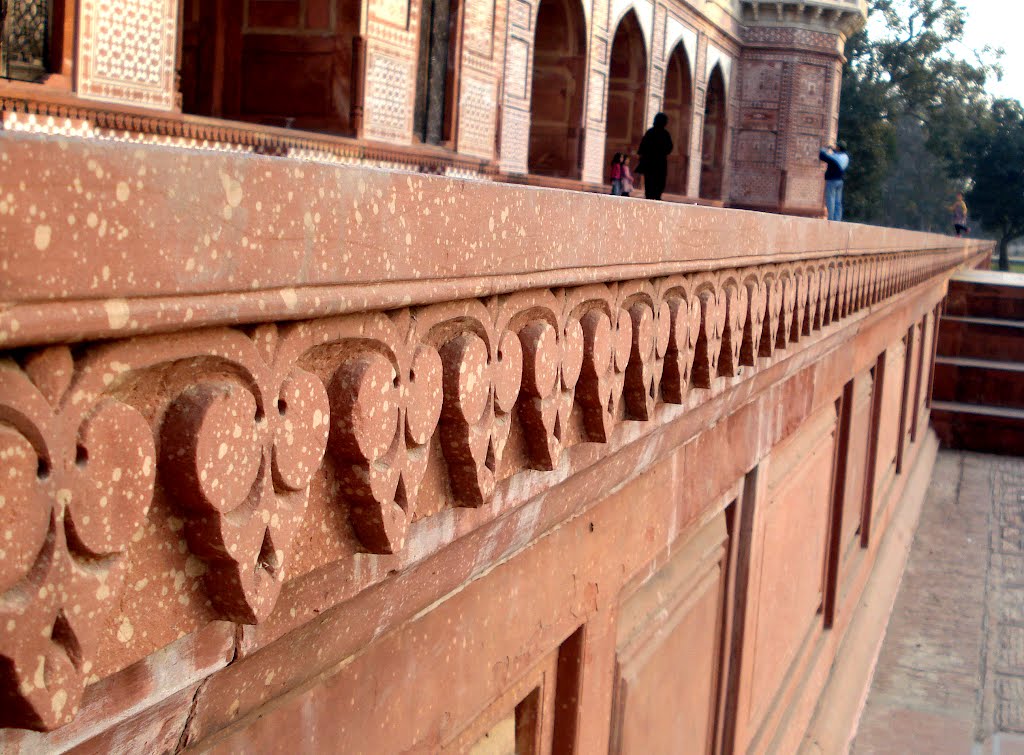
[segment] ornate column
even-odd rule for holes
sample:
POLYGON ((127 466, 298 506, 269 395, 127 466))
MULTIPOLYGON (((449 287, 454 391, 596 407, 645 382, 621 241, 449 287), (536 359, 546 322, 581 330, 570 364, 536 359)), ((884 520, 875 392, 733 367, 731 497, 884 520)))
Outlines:
POLYGON ((817 150, 836 137, 844 41, 865 23, 867 14, 866 0, 808 0, 777 2, 743 0, 744 44, 739 73, 739 120, 735 130, 730 197, 731 206, 812 216, 821 216, 824 190, 817 150))

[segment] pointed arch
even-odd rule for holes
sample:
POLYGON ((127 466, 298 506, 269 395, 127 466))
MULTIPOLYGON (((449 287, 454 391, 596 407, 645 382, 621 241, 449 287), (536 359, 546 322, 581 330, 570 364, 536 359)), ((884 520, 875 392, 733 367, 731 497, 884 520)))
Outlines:
POLYGON ((643 33, 636 12, 631 9, 621 19, 614 33, 609 60, 608 91, 606 109, 605 182, 610 181, 610 163, 615 152, 635 153, 645 129, 648 59, 643 33))
POLYGON ((668 171, 666 183, 666 193, 686 195, 689 159, 689 148, 693 109, 692 86, 692 76, 689 57, 681 39, 667 59, 665 82, 665 87, 662 110, 669 118, 668 126, 675 148, 668 160, 668 171))
POLYGON ((531 98, 528 168, 530 172, 559 177, 579 178, 581 169, 581 141, 585 86, 587 79, 587 27, 584 9, 580 0, 541 0, 536 16, 531 98))
POLYGON ((699 197, 709 199, 720 200, 723 196, 724 156, 728 125, 727 117, 725 77, 721 65, 716 64, 712 70, 708 80, 705 102, 699 197))
POLYGON ((651 0, 611 0, 611 4, 609 16, 609 30, 616 29, 627 14, 633 12, 642 33, 645 46, 645 51, 649 56, 653 47, 652 38, 653 34, 652 23, 654 11, 651 0))

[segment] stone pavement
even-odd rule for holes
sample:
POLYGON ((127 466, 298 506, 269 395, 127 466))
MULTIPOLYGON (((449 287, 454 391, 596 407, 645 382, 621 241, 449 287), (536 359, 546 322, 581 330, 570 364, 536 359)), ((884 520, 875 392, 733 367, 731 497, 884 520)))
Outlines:
POLYGON ((943 450, 939 456, 853 748, 857 755, 898 753, 1024 755, 1024 459, 943 450))

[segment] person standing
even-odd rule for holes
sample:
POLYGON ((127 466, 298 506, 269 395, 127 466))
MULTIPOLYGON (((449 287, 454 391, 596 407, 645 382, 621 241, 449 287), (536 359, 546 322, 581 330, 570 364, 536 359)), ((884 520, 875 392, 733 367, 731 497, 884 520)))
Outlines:
POLYGON ((645 195, 647 199, 660 200, 664 191, 667 178, 667 157, 673 150, 673 144, 671 136, 667 130, 668 118, 666 114, 659 112, 654 118, 652 127, 645 133, 640 143, 638 150, 640 157, 636 172, 644 176, 644 183, 645 195))
POLYGON ((956 200, 950 208, 952 215, 952 220, 956 237, 960 237, 969 231, 967 224, 968 218, 968 210, 962 193, 957 193, 956 200))
POLYGON ((819 151, 819 160, 826 163, 825 184, 825 197, 829 220, 841 221, 843 217, 843 192, 845 173, 851 161, 846 151, 844 143, 840 142, 836 145, 824 147, 819 151))
POLYGON ((618 196, 622 195, 622 163, 623 157, 621 153, 615 152, 610 167, 610 173, 612 188, 611 192, 613 196, 618 196))
POLYGON ((623 154, 621 158, 621 190, 622 196, 629 197, 634 188, 634 181, 633 176, 628 164, 628 154, 623 154))

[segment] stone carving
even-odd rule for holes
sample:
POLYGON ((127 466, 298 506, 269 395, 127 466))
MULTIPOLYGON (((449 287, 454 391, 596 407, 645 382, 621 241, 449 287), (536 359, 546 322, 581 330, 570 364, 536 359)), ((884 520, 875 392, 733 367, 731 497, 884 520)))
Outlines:
POLYGON ((286 557, 296 528, 304 513, 308 484, 322 458, 328 431, 328 402, 323 385, 315 376, 285 361, 275 369, 273 357, 281 342, 275 325, 258 327, 251 340, 243 333, 231 330, 210 334, 198 344, 203 360, 196 360, 196 378, 170 401, 159 430, 161 482, 185 516, 185 532, 190 550, 207 564, 205 583, 211 600, 224 617, 247 624, 267 617, 284 582, 286 557))
POLYGON ((503 329, 493 330, 488 327, 490 319, 480 302, 468 302, 454 307, 456 318, 437 324, 431 334, 430 341, 440 341, 438 349, 443 365, 443 399, 440 429, 440 437, 456 505, 476 507, 488 501, 494 490, 495 474, 509 436, 512 411, 519 393, 524 352, 516 334, 503 329))
POLYGON ((133 132, 133 140, 142 143, 157 144, 220 152, 246 152, 269 155, 286 155, 299 160, 344 164, 360 164, 409 170, 429 174, 446 174, 491 178, 497 173, 497 166, 490 162, 455 153, 439 154, 411 153, 399 146, 389 146, 382 143, 364 144, 343 139, 331 139, 298 131, 259 131, 228 121, 217 122, 184 120, 155 110, 136 113, 127 113, 85 100, 65 101, 36 100, 16 92, 3 92, 0 96, 0 108, 4 113, 3 123, 5 130, 116 140, 124 139, 126 131, 133 132))
POLYGON ((178 16, 176 6, 171 0, 82 0, 78 11, 82 31, 78 36, 77 69, 77 95, 112 102, 170 110, 174 107, 175 83, 175 44, 178 16))
POLYGON ((701 311, 692 375, 693 385, 702 388, 710 388, 717 375, 727 317, 727 295, 725 290, 716 286, 713 275, 703 275, 697 277, 696 294, 701 311))
POLYGON ((0 545, 0 657, 4 671, 0 676, 0 725, 50 729, 73 720, 106 616, 116 608, 132 534, 143 522, 151 501, 156 464, 153 440, 146 420, 133 408, 102 393, 117 369, 87 371, 77 381, 70 350, 57 347, 30 356, 21 367, 9 358, 0 363, 0 521, 3 530, 0 545))
POLYGON ((528 301, 524 298, 520 303, 528 306, 528 317, 518 333, 523 355, 523 367, 518 416, 524 430, 530 469, 553 470, 557 464, 563 449, 563 440, 573 405, 576 386, 582 369, 584 346, 583 327, 577 318, 566 321, 561 315, 563 303, 548 292, 539 292, 528 301))
POLYGON ((731 377, 740 374, 740 360, 744 337, 744 331, 749 311, 749 292, 747 287, 733 278, 727 278, 722 285, 725 300, 721 352, 719 363, 719 375, 731 377))
POLYGON ((746 103, 759 103, 763 102, 773 104, 779 99, 782 77, 783 65, 781 61, 758 61, 748 65, 744 71, 742 93, 742 100, 746 103))
POLYGON ((783 282, 775 271, 767 271, 762 281, 766 301, 764 318, 759 342, 758 355, 762 357, 769 357, 773 355, 778 341, 778 332, 783 316, 785 293, 783 282))
POLYGON ((406 138, 411 124, 411 89, 410 80, 414 78, 412 63, 378 48, 371 48, 367 55, 366 80, 365 127, 367 136, 384 140, 401 140, 406 138))
POLYGON ((667 403, 682 404, 690 384, 701 317, 701 307, 699 301, 693 296, 686 280, 680 277, 666 286, 665 302, 669 308, 670 329, 662 383, 662 397, 667 403))
POLYGON ((768 298, 767 283, 754 271, 749 271, 743 278, 743 285, 746 290, 748 307, 746 316, 747 326, 743 331, 740 354, 740 364, 744 366, 755 366, 759 353, 764 324, 768 316, 767 310, 768 298))
POLYGON ((627 311, 607 306, 607 302, 588 302, 583 305, 585 309, 579 320, 583 333, 584 344, 582 368, 577 389, 587 440, 599 442, 608 442, 615 423, 624 380, 624 375, 632 349, 632 319, 627 311))
POLYGON ((626 370, 624 387, 627 418, 646 421, 653 418, 656 400, 658 396, 665 358, 668 348, 671 328, 669 305, 663 301, 655 311, 653 300, 642 294, 636 294, 627 307, 631 323, 632 344, 626 370))
POLYGON ((383 315, 369 315, 359 321, 351 318, 310 323, 299 327, 303 347, 311 350, 309 359, 320 363, 328 375, 331 421, 329 447, 342 493, 349 503, 350 522, 363 545, 372 553, 395 553, 403 548, 408 522, 427 464, 427 445, 435 430, 441 410, 442 364, 436 349, 416 344, 401 332, 402 326, 408 327, 408 317, 397 323, 383 315))
POLYGON ((361 549, 376 554, 402 554, 411 522, 444 506, 481 507, 491 500, 499 484, 526 470, 554 470, 568 448, 580 443, 608 443, 624 423, 668 421, 661 404, 697 404, 721 378, 740 379, 812 342, 817 332, 962 261, 961 250, 820 258, 565 288, 526 290, 500 296, 244 329, 225 328, 75 347, 55 347, 0 362, 0 612, 4 725, 56 727, 73 717, 131 553, 130 545, 156 495, 182 515, 187 549, 206 565, 205 588, 216 615, 240 623, 259 623, 273 610, 287 573, 292 541, 305 513, 311 482, 322 474, 330 505, 344 512, 361 549), (420 488, 429 482, 434 509, 416 511, 420 488))

